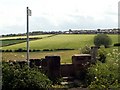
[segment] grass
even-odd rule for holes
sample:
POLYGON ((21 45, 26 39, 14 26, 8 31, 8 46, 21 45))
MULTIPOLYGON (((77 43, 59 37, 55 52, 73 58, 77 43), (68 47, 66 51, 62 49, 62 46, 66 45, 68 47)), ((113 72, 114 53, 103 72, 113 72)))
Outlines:
MULTIPOLYGON (((0 42, 2 42, 2 46, 1 44, 2 47, 5 46, 15 45, 21 43, 26 42, 26 36, 15 36, 13 37, 6 37, 0 38, 0 42)), ((29 36, 29 37, 31 41, 34 37, 34 41, 35 40, 48 37, 49 36, 51 36, 51 34, 47 35, 39 35, 29 36)))
MULTIPOLYGON (((72 63, 72 56, 75 54, 80 54, 80 50, 69 50, 67 51, 55 51, 41 52, 30 52, 30 58, 33 58, 31 59, 35 58, 40 59, 41 58, 45 58, 45 56, 50 55, 59 55, 61 58, 61 63, 72 63)), ((26 56, 27 58, 26 53, 27 52, 3 52, 2 55, 2 59, 3 61, 12 60, 26 60, 26 56)), ((119 47, 110 47, 112 48, 107 48, 105 49, 107 53, 109 53, 113 51, 113 49, 117 49, 119 47)))
MULTIPOLYGON (((71 63, 72 61, 71 57, 72 59, 72 55, 77 54, 79 54, 79 50, 71 50, 69 51, 59 51, 49 52, 51 51, 47 52, 30 52, 30 58, 33 58, 31 59, 36 58, 40 58, 38 59, 43 58, 45 58, 46 55, 59 55, 61 58, 61 63, 71 63)), ((2 55, 2 59, 3 61, 12 60, 19 60, 17 61, 22 60, 26 60, 26 53, 24 52, 3 52, 2 55)))
MULTIPOLYGON (((91 34, 86 35, 82 34, 77 35, 79 34, 72 34, 70 35, 57 35, 52 37, 41 39, 36 40, 34 41, 30 41, 30 49, 42 49, 40 50, 45 49, 51 49, 66 48, 70 48, 77 49, 85 46, 86 45, 90 46, 95 44, 93 44, 93 39, 95 35, 96 34, 89 35, 91 34)), ((9 46, 4 47, 1 49, 10 49, 14 50, 20 48, 26 49, 26 41, 25 43, 17 44, 9 46)), ((113 43, 114 43, 118 42, 118 38, 117 40, 118 36, 116 35, 109 35, 112 39, 113 43)))
MULTIPOLYGON (((71 60, 72 55, 77 54, 79 54, 80 53, 79 48, 81 48, 85 46, 86 45, 90 46, 93 45, 93 39, 95 35, 96 34, 90 34, 86 35, 82 34, 72 34, 70 35, 66 34, 68 35, 62 34, 64 35, 60 34, 62 35, 58 35, 51 37, 42 39, 31 41, 30 42, 30 49, 50 49, 67 48, 72 48, 76 50, 61 51, 57 51, 41 52, 30 52, 30 58, 43 58, 47 55, 60 55, 61 57, 61 63, 69 63, 73 62, 71 60)), ((26 58, 26 53, 24 52, 4 52, 2 53, 3 57, 2 56, 3 60, 25 60, 26 58)), ((26 42, 22 43, 9 46, 2 47, 2 49, 6 50, 7 49, 9 50, 10 49, 14 50, 20 48, 26 49, 26 42)), ((109 35, 111 38, 113 42, 113 44, 118 42, 118 35, 109 35)), ((109 52, 113 50, 111 49, 114 49, 114 47, 112 47, 108 49, 105 49, 109 52)), ((116 48, 118 47, 115 47, 115 49, 116 48)))
MULTIPOLYGON (((57 36, 41 39, 33 41, 30 41, 30 49, 51 49, 66 48, 72 48, 77 49, 86 45, 92 45, 93 43, 93 39, 94 35, 55 35, 57 36)), ((18 44, 5 47, 2 49, 10 49, 14 50, 20 48, 26 49, 26 42, 24 43, 18 44)))
POLYGON ((1 43, 2 41, 2 46, 12 45, 15 44, 25 42, 27 40, 18 40, 12 39, 14 40, 10 39, 12 40, 2 40, 1 43))
MULTIPOLYGON (((0 37, 0 40, 11 39, 12 39, 25 38, 27 38, 27 36, 13 36, 9 37, 0 37)), ((46 34, 44 35, 31 35, 28 37, 33 38, 39 37, 38 38, 50 36, 52 34, 46 34)))

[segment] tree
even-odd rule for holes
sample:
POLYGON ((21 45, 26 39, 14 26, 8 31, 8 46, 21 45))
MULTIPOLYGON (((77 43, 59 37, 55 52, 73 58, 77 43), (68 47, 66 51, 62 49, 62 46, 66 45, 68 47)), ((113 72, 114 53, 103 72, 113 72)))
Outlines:
POLYGON ((108 47, 110 47, 108 46, 112 44, 112 40, 111 39, 108 35, 104 34, 98 34, 98 35, 94 37, 94 43, 97 47, 98 46, 104 45, 106 49, 108 47))

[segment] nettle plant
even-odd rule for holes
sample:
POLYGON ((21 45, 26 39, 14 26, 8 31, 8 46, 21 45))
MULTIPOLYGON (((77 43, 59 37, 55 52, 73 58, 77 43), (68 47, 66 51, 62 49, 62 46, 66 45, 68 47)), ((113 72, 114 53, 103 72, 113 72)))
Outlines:
POLYGON ((102 63, 99 61, 95 64, 97 65, 93 65, 93 66, 89 68, 89 75, 88 73, 90 85, 87 87, 92 88, 100 88, 98 89, 107 88, 120 88, 120 67, 119 69, 120 62, 119 57, 120 59, 120 54, 118 50, 119 49, 114 49, 112 53, 108 53, 107 55, 107 59, 106 63, 102 63))

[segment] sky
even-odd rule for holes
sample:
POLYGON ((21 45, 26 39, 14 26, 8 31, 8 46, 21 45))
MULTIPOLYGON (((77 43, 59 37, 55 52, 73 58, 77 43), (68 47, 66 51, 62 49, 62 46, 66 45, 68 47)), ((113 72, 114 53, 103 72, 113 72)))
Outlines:
POLYGON ((32 16, 29 16, 29 24, 30 32, 35 31, 59 31, 73 29, 80 29, 78 30, 85 29, 96 29, 101 28, 99 29, 110 28, 117 28, 118 26, 118 4, 119 0, 1 0, 0 3, 0 35, 5 34, 22 33, 26 33, 26 7, 28 6, 32 11, 32 16))

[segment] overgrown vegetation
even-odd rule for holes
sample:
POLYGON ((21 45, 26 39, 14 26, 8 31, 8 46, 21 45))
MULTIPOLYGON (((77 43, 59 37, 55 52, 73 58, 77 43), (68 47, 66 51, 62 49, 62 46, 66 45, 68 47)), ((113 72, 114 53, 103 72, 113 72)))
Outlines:
POLYGON ((48 78, 47 76, 42 73, 37 69, 30 68, 26 65, 21 68, 22 67, 18 64, 15 65, 6 63, 4 62, 2 66, 2 74, 3 72, 2 77, 3 75, 2 82, 3 80, 2 89, 5 90, 43 90, 49 88, 51 88, 52 83, 48 78))
POLYGON ((120 53, 119 53, 118 49, 114 49, 112 53, 108 53, 107 56, 107 58, 106 63, 102 63, 98 61, 97 62, 96 64, 91 66, 89 69, 89 75, 88 73, 89 79, 89 84, 90 82, 89 87, 90 88, 92 88, 101 89, 101 90, 105 88, 120 88, 120 76, 119 71, 120 67, 119 69, 120 62, 119 57, 120 57, 120 53))
POLYGON ((80 49, 80 53, 85 54, 90 54, 91 50, 91 47, 90 46, 86 46, 80 49))
POLYGON ((97 59, 103 63, 107 62, 106 61, 107 53, 104 48, 100 48, 99 50, 98 48, 98 52, 97 59))
MULTIPOLYGON (((112 49, 114 50, 110 52, 106 51, 107 50, 103 47, 102 47, 98 49, 97 60, 96 64, 91 65, 86 72, 87 76, 86 74, 85 77, 83 81, 84 81, 83 83, 83 87, 92 88, 90 89, 95 88, 92 90, 97 89, 102 90, 106 88, 120 88, 120 67, 119 69, 120 61, 120 51, 119 53, 118 48, 114 49, 112 49)), ((81 53, 87 54, 88 53, 89 55, 90 51, 90 47, 86 46, 85 47, 81 49, 81 53)))

